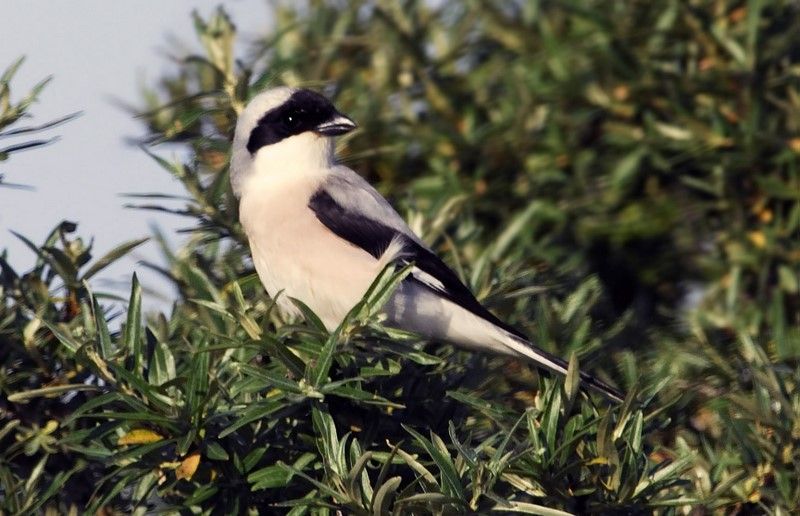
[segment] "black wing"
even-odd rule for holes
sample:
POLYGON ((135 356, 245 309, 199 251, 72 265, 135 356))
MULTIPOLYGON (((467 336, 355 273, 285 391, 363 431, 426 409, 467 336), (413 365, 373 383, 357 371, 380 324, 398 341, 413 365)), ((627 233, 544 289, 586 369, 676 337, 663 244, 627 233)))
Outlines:
POLYGON ((376 258, 381 257, 393 240, 403 243, 403 252, 396 261, 404 265, 413 262, 419 272, 413 274, 407 279, 432 290, 476 315, 500 327, 521 339, 527 339, 523 334, 501 321, 480 304, 471 292, 445 263, 433 253, 408 235, 379 221, 349 209, 336 201, 325 189, 321 189, 310 199, 309 206, 321 223, 341 238, 367 252, 376 258))

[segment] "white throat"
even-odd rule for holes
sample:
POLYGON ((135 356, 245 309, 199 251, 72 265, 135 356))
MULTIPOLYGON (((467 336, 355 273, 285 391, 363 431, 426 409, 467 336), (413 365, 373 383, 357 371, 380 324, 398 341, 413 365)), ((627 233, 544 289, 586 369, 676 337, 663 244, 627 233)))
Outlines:
POLYGON ((330 138, 324 137, 309 131, 304 133, 287 138, 276 144, 265 146, 258 150, 254 157, 254 165, 257 171, 269 173, 290 169, 296 173, 305 173, 329 168, 334 159, 333 152, 334 148, 330 138))
MULTIPOLYGON (((260 148, 245 166, 245 172, 237 174, 233 185, 235 193, 239 196, 243 195, 247 189, 247 185, 255 181, 259 183, 285 180, 295 178, 320 179, 326 175, 334 163, 334 145, 331 138, 320 136, 312 132, 306 132, 285 139, 277 143, 260 148)), ((242 166, 234 161, 231 166, 242 166)))

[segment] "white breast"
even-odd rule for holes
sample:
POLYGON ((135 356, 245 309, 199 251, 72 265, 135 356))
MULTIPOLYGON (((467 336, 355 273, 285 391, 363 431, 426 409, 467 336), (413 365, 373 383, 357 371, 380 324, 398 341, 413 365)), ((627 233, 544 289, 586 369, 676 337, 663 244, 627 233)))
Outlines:
POLYGON ((320 222, 308 205, 308 200, 316 192, 325 174, 297 177, 286 173, 250 177, 243 191, 240 204, 240 218, 249 240, 255 266, 261 280, 269 295, 277 300, 278 305, 285 314, 297 315, 298 311, 289 298, 297 298, 309 306, 330 330, 334 329, 354 305, 359 301, 381 269, 382 264, 368 253, 333 234, 320 222))

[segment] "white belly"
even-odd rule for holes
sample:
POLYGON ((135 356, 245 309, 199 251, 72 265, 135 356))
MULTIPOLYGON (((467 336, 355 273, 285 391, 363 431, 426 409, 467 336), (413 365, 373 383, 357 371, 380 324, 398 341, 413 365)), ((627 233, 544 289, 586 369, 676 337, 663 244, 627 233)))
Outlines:
POLYGON ((290 298, 298 299, 310 307, 330 331, 336 328, 347 313, 362 297, 380 271, 381 263, 368 253, 333 234, 320 222, 305 202, 318 188, 319 181, 307 179, 297 180, 266 181, 257 179, 258 184, 249 184, 240 202, 240 219, 248 236, 255 268, 266 290, 285 314, 294 315, 299 313, 290 298))

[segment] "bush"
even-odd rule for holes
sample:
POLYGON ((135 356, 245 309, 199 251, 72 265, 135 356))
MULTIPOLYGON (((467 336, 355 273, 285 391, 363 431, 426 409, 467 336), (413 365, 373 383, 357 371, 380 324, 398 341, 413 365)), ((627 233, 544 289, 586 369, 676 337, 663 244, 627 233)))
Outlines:
POLYGON ((158 234, 167 266, 151 265, 178 289, 172 314, 141 315, 141 288, 135 277, 123 322, 114 321, 118 304, 92 289, 91 275, 140 243, 131 241, 97 262, 63 222, 37 251, 39 261, 23 275, 3 261, 0 333, 3 337, 0 491, 4 511, 170 512, 409 513, 519 512, 532 514, 742 512, 786 513, 800 503, 798 356, 800 341, 798 280, 800 207, 797 64, 800 54, 797 8, 793 2, 640 3, 454 2, 352 2, 277 4, 275 32, 252 44, 247 57, 235 61, 236 30, 224 11, 194 22, 205 53, 178 60, 174 72, 145 94, 148 153, 184 186, 189 200, 144 194, 134 205, 181 214, 196 223, 189 242, 176 251, 158 234), (574 358, 567 380, 543 378, 525 364, 430 343, 381 327, 378 307, 403 272, 387 271, 339 329, 329 335, 309 310, 304 324, 281 320, 252 270, 227 178, 227 152, 236 115, 253 94, 278 83, 322 89, 363 127, 341 149, 344 160, 391 195, 414 229, 446 259, 487 305, 547 349, 574 358), (575 390, 577 363, 629 391, 622 407, 610 407, 575 390), (171 163, 155 153, 168 144, 192 150, 188 163, 171 163))

